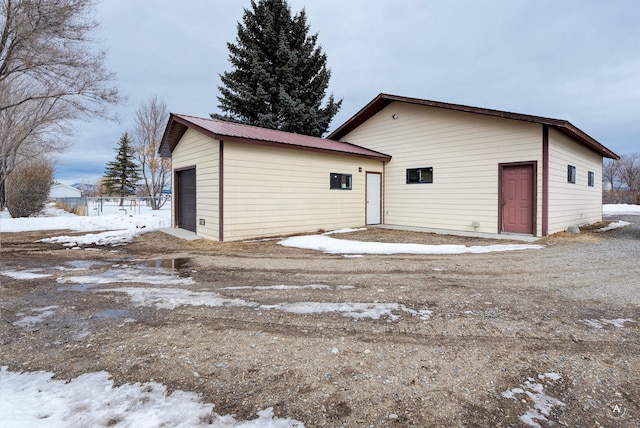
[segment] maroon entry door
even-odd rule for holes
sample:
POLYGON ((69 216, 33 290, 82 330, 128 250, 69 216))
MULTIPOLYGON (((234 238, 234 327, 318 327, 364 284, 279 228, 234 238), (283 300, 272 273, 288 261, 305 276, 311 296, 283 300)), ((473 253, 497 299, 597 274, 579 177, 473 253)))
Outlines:
POLYGON ((501 224, 501 232, 511 233, 534 234, 534 211, 535 207, 534 192, 535 187, 534 178, 534 164, 524 164, 522 165, 504 165, 501 169, 501 224))

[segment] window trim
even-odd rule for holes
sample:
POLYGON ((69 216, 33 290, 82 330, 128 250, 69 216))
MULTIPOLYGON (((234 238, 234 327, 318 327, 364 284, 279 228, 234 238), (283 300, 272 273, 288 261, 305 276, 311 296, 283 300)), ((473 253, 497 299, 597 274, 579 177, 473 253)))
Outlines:
POLYGON ((568 165, 567 170, 567 182, 570 184, 576 184, 576 174, 577 176, 576 166, 570 165, 568 165))
POLYGON ((588 187, 595 187, 595 172, 593 171, 588 171, 588 187))
POLYGON ((433 167, 422 167, 418 168, 406 168, 406 184, 433 184, 433 167), (422 170, 430 171, 430 181, 421 181, 422 175, 422 170), (410 172, 417 172, 418 176, 418 181, 410 181, 410 172))
POLYGON ((352 190, 352 174, 341 173, 337 173, 331 172, 330 175, 330 190, 352 190), (347 178, 347 187, 342 187, 342 177, 347 178), (340 186, 334 186, 334 176, 336 176, 337 182, 340 186))

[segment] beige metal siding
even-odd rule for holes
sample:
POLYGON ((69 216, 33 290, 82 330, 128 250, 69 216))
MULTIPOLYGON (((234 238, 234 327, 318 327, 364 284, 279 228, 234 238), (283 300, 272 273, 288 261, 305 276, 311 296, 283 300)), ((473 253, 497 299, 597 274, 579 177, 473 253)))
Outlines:
MULTIPOLYGON (((473 231, 472 222, 480 222, 479 232, 498 233, 498 163, 538 161, 537 182, 537 197, 540 202, 542 195, 542 125, 402 103, 392 103, 341 140, 393 155, 392 161, 385 167, 384 188, 385 201, 384 212, 384 223, 391 224, 465 231, 473 231), (433 167, 434 182, 430 184, 406 184, 406 168, 433 167), (396 113, 397 119, 391 118, 396 113)), ((537 235, 541 235, 541 203, 537 201, 537 235)))
POLYGON ((577 226, 597 222, 602 219, 602 159, 600 155, 578 144, 560 132, 551 129, 549 139, 549 234, 564 230, 571 226, 577 226), (568 183, 567 176, 568 165, 576 166, 576 184, 568 183), (595 181, 593 187, 588 186, 588 171, 594 172, 595 181))
POLYGON ((314 232, 320 229, 329 230, 338 228, 362 226, 365 222, 365 181, 366 171, 382 172, 382 162, 368 159, 300 150, 229 142, 225 142, 224 151, 224 240, 237 240, 256 237, 305 232, 314 232), (352 174, 352 190, 330 189, 330 173, 352 174))
MULTIPOLYGON (((196 224, 197 234, 205 238, 215 240, 219 240, 219 193, 218 189, 219 179, 219 142, 189 128, 172 153, 172 166, 173 170, 195 166, 196 168, 197 219, 204 219, 205 225, 196 224)), ((175 200, 172 208, 175 210, 175 200)), ((175 220, 175 211, 173 216, 175 220)))

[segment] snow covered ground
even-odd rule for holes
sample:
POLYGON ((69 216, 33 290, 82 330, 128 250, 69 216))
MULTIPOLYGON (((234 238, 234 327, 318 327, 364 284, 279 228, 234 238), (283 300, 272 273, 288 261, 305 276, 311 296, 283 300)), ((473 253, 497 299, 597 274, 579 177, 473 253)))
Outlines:
POLYGON ((134 427, 138 428, 173 427, 193 427, 208 426, 222 428, 279 428, 304 427, 301 422, 292 419, 274 418, 272 408, 265 409, 257 413, 258 418, 250 421, 238 421, 231 415, 221 416, 214 413, 212 404, 202 403, 196 393, 178 391, 168 394, 165 386, 155 382, 128 384, 115 387, 107 372, 88 373, 66 382, 62 380, 53 380, 54 373, 43 372, 23 373, 10 372, 3 366, 0 371, 0 423, 5 428, 44 427, 134 427))
POLYGON ((624 204, 604 204, 603 207, 603 216, 620 215, 640 215, 640 205, 624 204))
MULTIPOLYGON (((89 373, 67 382, 52 379, 55 373, 39 372, 11 372, 5 367, 0 367, 0 421, 3 427, 44 426, 49 427, 72 427, 79 426, 154 427, 159 426, 182 427, 212 426, 217 427, 303 427, 304 423, 291 419, 275 418, 271 407, 257 413, 258 418, 250 421, 237 421, 232 415, 220 416, 213 412, 214 404, 203 403, 195 393, 180 391, 167 394, 166 388, 160 383, 128 384, 115 387, 107 372, 89 373)), ((96 217, 80 217, 49 207, 41 217, 11 220, 7 212, 0 212, 0 232, 11 232, 46 230, 71 230, 81 232, 100 232, 76 236, 60 236, 44 240, 79 248, 83 245, 123 245, 141 233, 170 226, 170 208, 154 211, 142 209, 139 215, 131 216, 118 213, 116 206, 111 213, 96 217)), ((542 248, 537 245, 505 245, 478 247, 367 243, 331 238, 334 233, 296 237, 281 241, 283 245, 349 255, 410 253, 425 254, 455 254, 466 252, 508 251, 542 248)), ((203 305, 259 305, 239 299, 224 299, 214 293, 197 293, 178 288, 120 288, 116 290, 128 294, 134 304, 170 307, 180 304, 203 305)), ((416 310, 394 303, 352 303, 316 305, 304 302, 298 304, 260 306, 260 309, 300 313, 331 311, 340 312, 345 316, 376 318, 386 316, 393 320, 397 313, 412 316, 429 317, 429 310, 416 310)), ((126 266, 119 270, 108 271, 100 278, 92 277, 86 280, 94 284, 131 281, 178 287, 190 279, 167 275, 151 276, 145 271, 126 266)), ((544 419, 552 407, 565 404, 544 394, 541 386, 532 381, 504 393, 507 398, 532 390, 538 399, 536 406, 520 419, 524 422, 544 419)), ((20 320, 21 326, 28 326, 54 314, 56 306, 33 309, 20 320)), ((640 215, 640 205, 604 205, 603 215, 640 215)), ((38 270, 24 271, 9 271, 0 267, 0 274, 23 280, 46 277, 50 274, 38 270)), ((598 329, 605 323, 635 322, 634 320, 590 320, 590 325, 598 329)), ((601 231, 627 226, 629 222, 616 222, 601 231)), ((86 266, 66 266, 59 269, 82 269, 86 266)), ((67 282, 83 281, 77 276, 67 282)), ((292 287, 287 284, 264 287, 292 287)), ((310 289, 328 285, 308 285, 310 289)), ((547 380, 551 375, 545 374, 540 380, 547 380)))
MULTIPOLYGON (((139 214, 133 216, 122 213, 115 204, 104 206, 104 216, 77 216, 55 208, 47 208, 40 217, 10 219, 8 211, 0 211, 0 232, 13 232, 47 230, 71 230, 77 232, 100 232, 77 236, 60 236, 49 238, 45 242, 58 243, 72 247, 84 245, 123 245, 142 233, 156 229, 170 227, 171 208, 166 206, 156 212, 147 207, 139 207, 139 214)), ((518 250, 542 248, 538 245, 524 245, 520 244, 471 247, 448 245, 433 246, 429 245, 399 244, 362 242, 332 238, 331 235, 353 231, 362 229, 345 229, 318 235, 300 236, 281 241, 281 245, 309 249, 339 254, 396 254, 401 253, 424 254, 452 254, 518 250)), ((620 215, 640 215, 640 205, 603 205, 603 216, 620 215)), ((607 229, 628 225, 628 222, 618 222, 607 229)))
POLYGON ((118 204, 109 205, 105 205, 104 215, 98 216, 78 216, 56 208, 46 208, 42 216, 27 218, 10 218, 8 211, 0 211, 0 232, 14 232, 46 230, 70 230, 76 232, 91 232, 102 231, 98 233, 92 233, 82 236, 61 236, 50 238, 48 242, 59 243, 73 247, 74 246, 95 244, 100 245, 124 245, 136 236, 147 231, 170 226, 171 208, 166 206, 159 210, 154 211, 147 207, 141 207, 139 215, 126 215, 118 210, 118 204))
MULTIPOLYGON (((513 244, 492 245, 484 246, 444 245, 434 245, 399 243, 389 243, 367 242, 339 239, 324 234, 322 235, 314 235, 296 236, 280 241, 279 244, 284 246, 316 250, 332 254, 358 255, 365 254, 446 254, 481 253, 535 249, 542 249, 543 245, 513 244)), ((351 231, 345 229, 345 233, 351 231)))
MULTIPOLYGON (((5 367, 0 367, 0 424, 3 428, 42 427, 188 427, 209 426, 221 428, 303 427, 304 423, 291 419, 275 418, 270 407, 257 413, 258 418, 248 421, 238 421, 231 415, 220 416, 213 411, 214 404, 203 403, 196 393, 178 391, 168 394, 164 385, 152 382, 115 386, 108 373, 102 372, 85 374, 68 382, 51 379, 56 374, 47 372, 11 372, 5 367)), ((80 232, 102 232, 76 236, 59 236, 44 241, 60 243, 75 248, 84 245, 123 245, 141 233, 170 226, 170 207, 158 211, 142 208, 140 215, 130 216, 118 211, 117 205, 113 205, 101 216, 81 217, 53 208, 47 208, 41 217, 12 219, 6 211, 0 213, 0 232, 14 232, 44 230, 70 230, 80 232)), ((109 279, 102 278, 103 283, 132 281, 168 285, 180 285, 183 279, 160 275, 152 276, 126 267, 109 279)), ((55 314, 56 306, 42 308, 34 308, 15 324, 25 327, 32 326, 55 314)), ((33 271, 8 271, 0 267, 0 274, 23 280, 46 277, 50 274, 33 271)), ((67 266, 60 269, 83 269, 87 266, 67 266)), ((189 293, 184 293, 183 299, 189 299, 189 293)), ((147 296, 150 300, 158 296, 147 296)))

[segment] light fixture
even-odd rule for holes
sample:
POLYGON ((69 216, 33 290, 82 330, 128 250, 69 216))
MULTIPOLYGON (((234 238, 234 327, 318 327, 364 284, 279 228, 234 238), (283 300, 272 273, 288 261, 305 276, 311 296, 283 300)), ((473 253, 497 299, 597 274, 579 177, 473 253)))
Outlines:
POLYGON ((398 117, 399 116, 395 113, 391 116, 392 118, 392 119, 396 120, 398 117))

